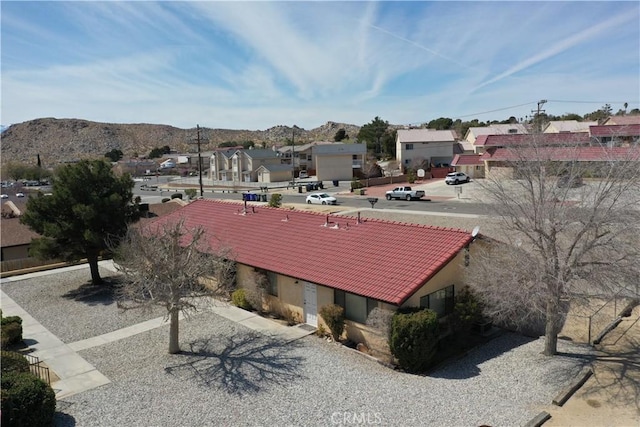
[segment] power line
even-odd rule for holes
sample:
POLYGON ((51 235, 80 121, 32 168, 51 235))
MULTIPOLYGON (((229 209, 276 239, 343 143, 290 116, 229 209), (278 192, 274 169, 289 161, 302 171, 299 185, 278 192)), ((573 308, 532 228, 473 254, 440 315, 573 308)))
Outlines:
MULTIPOLYGON (((572 103, 591 104, 623 104, 629 101, 581 101, 561 100, 548 100, 548 102, 567 103, 572 103)), ((635 102, 639 102, 637 101, 632 101, 635 102)))
POLYGON ((536 102, 528 102, 521 104, 507 107, 491 110, 475 113, 470 114, 456 117, 457 118, 463 118, 485 114, 512 109, 533 104, 536 104, 536 102))

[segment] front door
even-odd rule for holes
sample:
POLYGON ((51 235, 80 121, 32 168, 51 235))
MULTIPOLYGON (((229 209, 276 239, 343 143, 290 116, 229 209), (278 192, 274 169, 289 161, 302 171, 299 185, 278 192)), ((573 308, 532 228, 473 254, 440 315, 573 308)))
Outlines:
POLYGON ((316 285, 312 283, 305 282, 304 293, 304 305, 305 323, 315 327, 317 327, 317 292, 316 285))

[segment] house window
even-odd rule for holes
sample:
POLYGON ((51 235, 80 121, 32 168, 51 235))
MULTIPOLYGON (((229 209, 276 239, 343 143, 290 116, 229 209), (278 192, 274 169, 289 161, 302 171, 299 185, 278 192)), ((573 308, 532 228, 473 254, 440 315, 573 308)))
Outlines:
POLYGON ((358 160, 358 155, 354 154, 353 156, 352 154, 352 160, 358 160))
POLYGON ((420 298, 420 307, 431 309, 437 313, 438 317, 442 317, 452 313, 454 306, 454 285, 452 285, 424 296, 420 298))
POLYGON ((312 159, 312 155, 310 154, 308 155, 307 156, 307 161, 311 161, 312 159))
POLYGON ((276 273, 270 271, 268 272, 267 273, 267 292, 269 295, 276 296, 277 298, 278 294, 277 277, 276 273))
POLYGON ((406 144, 406 150, 412 150, 414 149, 414 145, 412 144, 406 144))
POLYGON ((356 322, 364 324, 370 312, 379 305, 377 300, 376 300, 338 290, 334 290, 334 303, 344 308, 345 312, 345 318, 356 322))

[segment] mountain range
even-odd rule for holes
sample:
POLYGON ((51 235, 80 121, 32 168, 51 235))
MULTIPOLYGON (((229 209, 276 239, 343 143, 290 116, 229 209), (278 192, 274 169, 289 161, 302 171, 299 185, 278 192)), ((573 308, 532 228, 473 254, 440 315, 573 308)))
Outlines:
MULTIPOLYGON (((1 141, 2 163, 15 161, 35 164, 39 155, 44 166, 53 166, 57 164, 87 158, 100 157, 114 149, 122 150, 125 157, 134 157, 147 155, 153 148, 167 146, 180 153, 197 152, 197 128, 183 129, 163 124, 123 124, 103 123, 77 119, 40 118, 13 125, 2 129, 1 141)), ((223 143, 236 142, 240 145, 247 141, 253 141, 256 146, 269 148, 275 145, 286 145, 293 138, 296 144, 314 141, 333 141, 338 129, 344 129, 351 140, 355 138, 361 126, 330 121, 320 127, 309 130, 297 127, 275 126, 266 130, 241 130, 200 128, 201 151, 211 151, 223 143)))

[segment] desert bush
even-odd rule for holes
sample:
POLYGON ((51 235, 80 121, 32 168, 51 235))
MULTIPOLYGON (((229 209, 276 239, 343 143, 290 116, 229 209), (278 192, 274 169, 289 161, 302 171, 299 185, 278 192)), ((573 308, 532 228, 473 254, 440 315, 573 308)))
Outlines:
POLYGON ((264 312, 263 311, 263 291, 259 288, 255 290, 251 289, 245 289, 245 299, 249 306, 254 309, 260 313, 264 312))
POLYGON ((0 357, 2 361, 1 366, 1 371, 3 375, 10 372, 30 372, 29 363, 27 359, 22 355, 18 353, 10 351, 1 351, 0 357))
POLYGON ((270 207, 278 208, 281 206, 282 202, 282 195, 278 193, 275 193, 271 195, 268 205, 270 207))
POLYGON ((474 323, 480 321, 482 318, 482 305, 480 300, 478 297, 469 286, 465 286, 462 290, 457 293, 455 297, 453 314, 451 318, 452 325, 455 331, 464 331, 470 329, 474 323))
POLYGON ((397 359, 399 366, 409 372, 416 373, 425 371, 429 366, 436 352, 438 340, 438 322, 437 315, 434 311, 427 309, 407 309, 397 311, 394 315, 392 319, 390 342, 390 349, 394 357, 397 359))
POLYGON ((1 348, 5 349, 12 345, 20 343, 22 340, 22 327, 21 322, 13 322, 1 325, 1 348))
POLYGON ((320 311, 320 314, 325 322, 329 328, 333 337, 336 341, 340 339, 341 336, 344 331, 345 324, 344 309, 340 306, 336 304, 328 304, 330 305, 323 306, 320 311))
POLYGON ((56 405, 55 393, 47 383, 29 372, 21 373, 3 373, 1 380, 2 397, 1 402, 1 412, 2 424, 7 426, 26 427, 52 426, 56 405))
POLYGON ((193 188, 189 188, 184 190, 185 193, 189 199, 191 199, 195 198, 197 194, 197 190, 193 188))
POLYGON ((239 288, 232 293, 232 303, 238 307, 247 310, 251 310, 252 308, 251 304, 248 301, 246 297, 246 290, 242 288, 239 288))
POLYGON ((288 326, 293 326, 297 324, 301 323, 301 320, 296 312, 288 308, 286 308, 283 313, 283 317, 287 322, 288 326))

